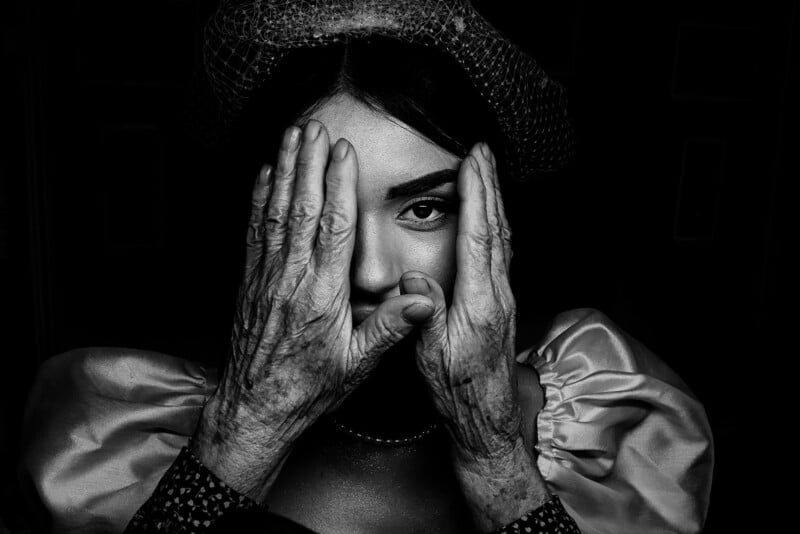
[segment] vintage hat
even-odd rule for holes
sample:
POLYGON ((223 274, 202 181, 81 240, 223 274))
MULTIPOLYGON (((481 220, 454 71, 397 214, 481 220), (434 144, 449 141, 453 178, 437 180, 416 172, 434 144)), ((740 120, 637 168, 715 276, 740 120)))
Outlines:
POLYGON ((449 54, 465 71, 479 93, 489 104, 508 143, 509 167, 517 179, 564 167, 573 153, 572 129, 567 114, 567 100, 564 88, 547 76, 537 63, 503 36, 484 19, 467 0, 222 0, 221 4, 206 26, 204 48, 206 74, 219 106, 219 112, 223 120, 234 120, 258 88, 270 83, 270 75, 283 56, 293 49, 318 47, 356 37, 379 35, 403 41, 437 48, 449 54))

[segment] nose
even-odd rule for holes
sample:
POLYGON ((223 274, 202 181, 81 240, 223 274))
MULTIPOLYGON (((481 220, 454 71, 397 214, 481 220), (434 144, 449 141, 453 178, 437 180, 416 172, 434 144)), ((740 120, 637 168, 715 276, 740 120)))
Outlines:
POLYGON ((381 231, 378 222, 368 219, 359 219, 351 265, 351 301, 368 304, 377 304, 389 297, 394 292, 399 290, 399 280, 402 273, 398 271, 399 266, 395 260, 400 251, 398 246, 386 233, 381 231))

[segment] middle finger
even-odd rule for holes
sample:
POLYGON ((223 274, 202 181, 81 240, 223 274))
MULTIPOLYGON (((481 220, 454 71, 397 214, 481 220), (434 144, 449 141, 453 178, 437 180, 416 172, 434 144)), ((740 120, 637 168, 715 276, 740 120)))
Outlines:
POLYGON ((297 166, 293 198, 289 215, 287 264, 305 264, 310 260, 324 201, 324 175, 328 157, 329 147, 328 134, 323 124, 315 120, 310 120, 306 126, 303 135, 303 142, 297 157, 297 166))
POLYGON ((486 189, 483 184, 478 163, 474 155, 470 154, 462 161, 459 171, 458 180, 459 205, 458 230, 456 241, 456 255, 457 269, 454 292, 454 301, 460 297, 465 298, 470 295, 481 296, 487 295, 487 286, 486 281, 491 275, 491 245, 492 239, 487 217, 486 200, 486 189))

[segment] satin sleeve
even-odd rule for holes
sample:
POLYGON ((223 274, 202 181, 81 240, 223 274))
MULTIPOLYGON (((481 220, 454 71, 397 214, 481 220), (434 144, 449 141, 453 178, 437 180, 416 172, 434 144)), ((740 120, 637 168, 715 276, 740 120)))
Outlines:
POLYGON ((606 316, 594 310, 574 310, 558 316, 541 344, 520 355, 519 361, 526 361, 537 371, 544 394, 544 405, 536 419, 537 464, 551 491, 561 497, 565 507, 585 534, 664 533, 701 533, 707 511, 713 466, 712 436, 704 408, 682 380, 656 356, 613 324, 606 316))
POLYGON ((206 399, 215 390, 217 382, 215 370, 189 361, 158 353, 121 349, 98 348, 77 350, 51 358, 41 367, 28 400, 23 437, 23 475, 30 498, 38 511, 35 521, 55 532, 121 533, 138 508, 145 502, 192 433, 206 399))

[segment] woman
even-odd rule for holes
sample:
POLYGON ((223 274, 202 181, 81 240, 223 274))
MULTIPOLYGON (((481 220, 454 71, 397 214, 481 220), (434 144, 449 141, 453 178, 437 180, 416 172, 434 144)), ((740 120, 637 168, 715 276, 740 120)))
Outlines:
POLYGON ((572 531, 568 511, 584 532, 698 531, 703 524, 711 465, 710 436, 703 411, 677 376, 600 314, 581 309, 558 316, 540 346, 515 349, 515 302, 510 287, 511 240, 500 188, 501 175, 521 178, 562 165, 571 152, 562 91, 534 63, 493 31, 467 3, 370 1, 308 5, 298 2, 236 2, 223 5, 208 26, 206 55, 209 74, 224 116, 238 128, 243 158, 275 159, 262 167, 254 189, 246 265, 229 358, 218 381, 214 371, 161 355, 111 350, 79 351, 54 359, 43 368, 31 401, 28 468, 36 491, 60 530, 121 531, 136 512, 128 531, 203 532, 265 503, 271 513, 319 532, 462 531, 537 528, 552 517, 572 531))

